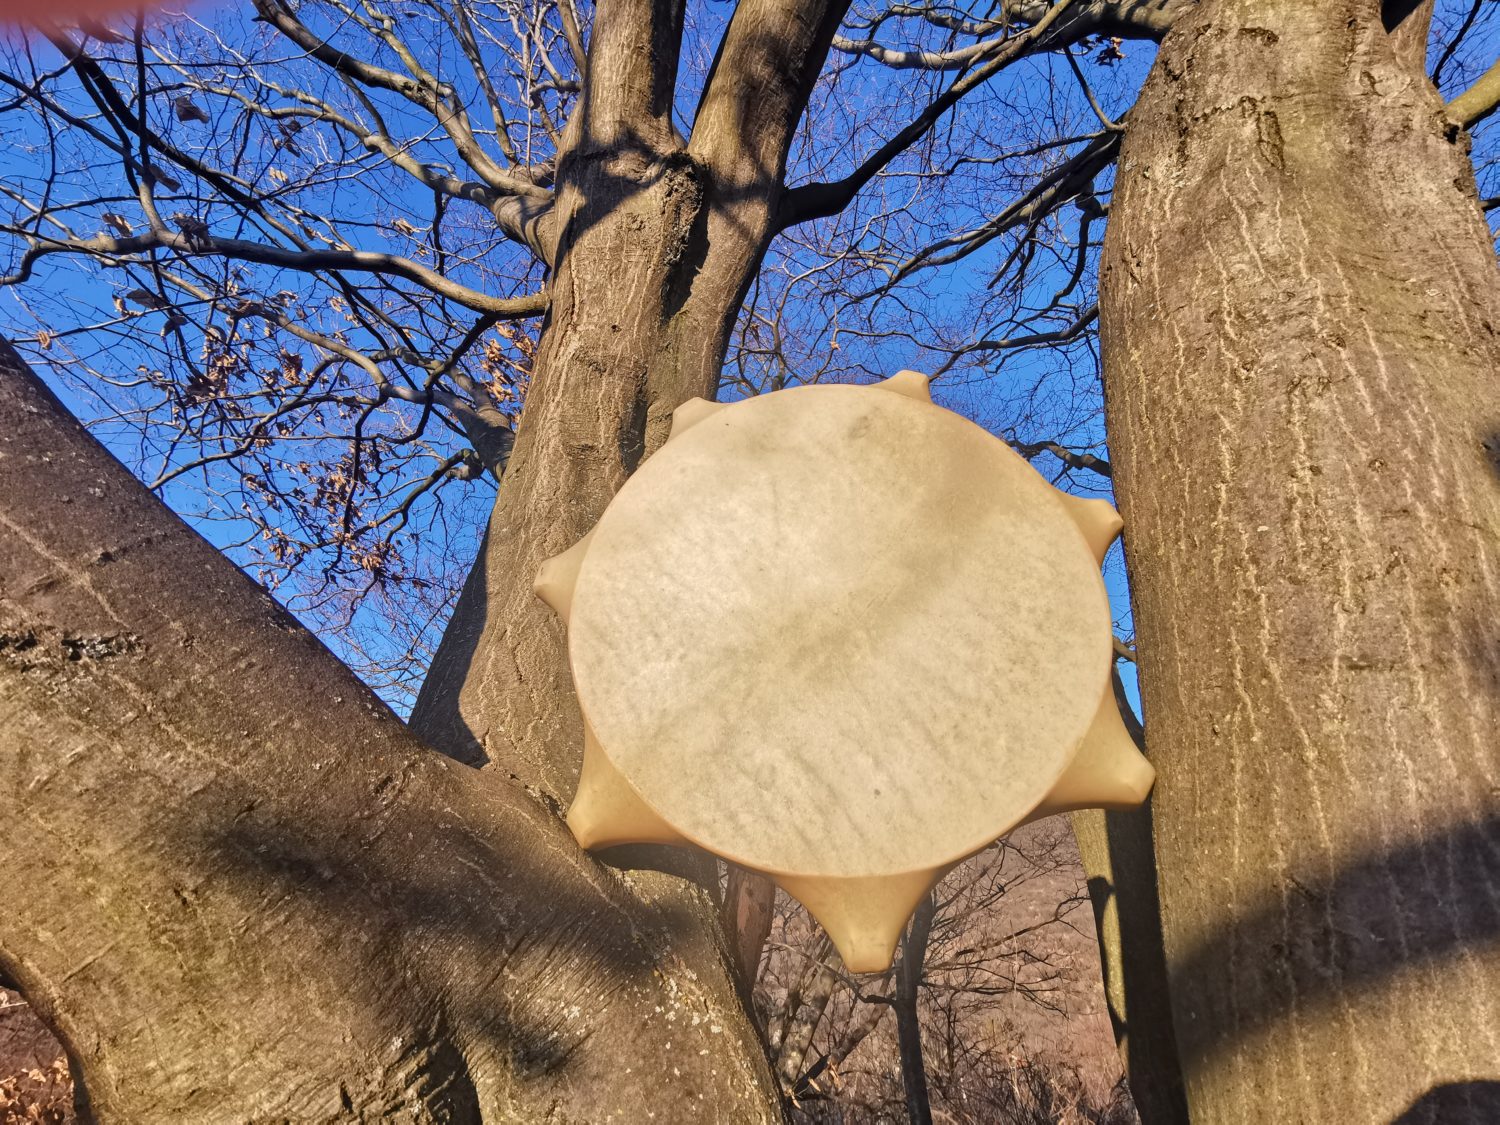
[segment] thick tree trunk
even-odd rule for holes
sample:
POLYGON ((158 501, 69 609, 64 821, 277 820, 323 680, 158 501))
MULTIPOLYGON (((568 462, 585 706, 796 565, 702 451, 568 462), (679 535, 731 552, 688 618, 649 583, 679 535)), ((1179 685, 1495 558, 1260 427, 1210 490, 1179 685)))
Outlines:
MULTIPOLYGON (((666 439, 673 409, 695 395, 713 399, 737 313, 773 235, 788 147, 846 3, 836 0, 739 0, 687 140, 671 121, 682 4, 669 0, 613 0, 596 8, 584 97, 569 126, 558 168, 549 281, 550 304, 516 441, 485 540, 410 719, 416 733, 455 758, 504 773, 557 813, 571 798, 581 758, 582 730, 560 621, 531 591, 539 564, 581 539, 640 460, 666 439)), ((684 943, 709 948, 720 919, 712 862, 678 849, 630 849, 622 865, 667 867, 692 877, 700 886, 641 872, 631 884, 649 900, 675 903, 684 943)), ((761 931, 754 956, 743 951, 751 935, 733 934, 727 954, 746 998, 761 931)), ((771 892, 763 876, 751 875, 747 894, 758 902, 771 892)))
POLYGON ((679 7, 665 0, 618 0, 600 7, 593 33, 585 99, 570 124, 558 170, 548 313, 516 442, 484 545, 415 707, 411 724, 423 737, 465 761, 493 764, 555 804, 571 798, 581 755, 581 728, 559 620, 531 591, 538 565, 581 539, 640 460, 666 438, 672 410, 691 396, 714 398, 731 330, 774 230, 788 145, 845 4, 823 0, 740 0, 695 120, 692 138, 681 138, 670 115, 679 7))
MULTIPOLYGON (((558 618, 532 594, 531 582, 541 562, 569 547, 587 531, 645 452, 648 412, 662 422, 677 403, 666 397, 653 408, 651 383, 685 384, 680 397, 713 393, 717 360, 692 372, 655 374, 674 315, 673 299, 688 283, 679 268, 694 255, 694 235, 706 214, 704 172, 687 154, 670 116, 681 8, 671 2, 631 1, 602 6, 593 30, 586 94, 570 122, 557 173, 556 202, 551 216, 549 306, 517 437, 484 546, 413 711, 412 726, 432 742, 471 764, 493 763, 553 804, 566 803, 575 781, 582 736, 558 618)), ((719 319, 731 322, 743 288, 738 277, 704 282, 716 292, 719 319)), ((699 322, 697 334, 717 337, 721 355, 728 328, 699 322)))
POLYGON ((1101 282, 1108 431, 1127 540, 1150 755, 1160 775, 1153 803, 1163 922, 1177 1037, 1194 1121, 1392 1121, 1500 1121, 1500 636, 1500 292, 1461 132, 1449 124, 1410 47, 1387 34, 1374 1, 1212 0, 1184 15, 1168 37, 1130 122, 1104 252, 1101 282))
POLYGON ((779 1120, 778 1096, 757 1040, 710 942, 691 943, 672 903, 654 907, 579 852, 558 821, 515 788, 429 751, 289 615, 162 506, 74 422, 7 346, 0 346, 0 894, 0 971, 14 979, 64 1042, 100 1121, 518 1121, 779 1120))
POLYGON ((936 895, 930 891, 915 912, 901 946, 901 957, 896 967, 893 1003, 897 1024, 899 1055, 909 1125, 932 1125, 932 1117, 922 1044, 920 1020, 920 997, 927 946, 936 910, 936 895))
POLYGON ((765 238, 743 243, 732 269, 692 280, 693 301, 669 307, 686 259, 695 254, 705 190, 700 169, 687 157, 668 153, 646 167, 620 171, 607 158, 575 153, 572 159, 603 164, 558 201, 564 236, 557 273, 551 284, 552 307, 541 341, 518 435, 480 559, 458 606, 412 716, 413 728, 472 764, 491 763, 562 805, 576 783, 583 734, 566 661, 564 632, 556 615, 531 592, 539 564, 581 539, 646 452, 664 439, 672 408, 693 396, 713 397, 734 317, 764 248, 765 238))

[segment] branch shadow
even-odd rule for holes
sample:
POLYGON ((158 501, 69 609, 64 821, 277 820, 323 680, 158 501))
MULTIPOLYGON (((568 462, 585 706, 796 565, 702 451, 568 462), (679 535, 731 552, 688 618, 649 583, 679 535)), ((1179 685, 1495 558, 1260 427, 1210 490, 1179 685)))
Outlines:
POLYGON ((1497 1120, 1496 1111, 1500 1106, 1500 1082, 1488 1080, 1448 1083, 1434 1087, 1414 1102, 1411 1106, 1392 1121, 1391 1125, 1444 1125, 1455 1122, 1492 1122, 1497 1120))
MULTIPOLYGON (((0 827, 8 899, 0 917, 0 974, 18 986, 73 1058, 80 1095, 120 1120, 160 1120, 161 1094, 195 1103, 169 1109, 211 1120, 203 1099, 291 1096, 289 1073, 375 1118, 438 1111, 447 1120, 471 1122, 511 1074, 554 1091, 617 1066, 622 1058, 663 1058, 674 1041, 686 1061, 737 1049, 732 988, 712 936, 713 905, 694 895, 637 895, 626 878, 583 854, 558 819, 498 776, 457 766, 428 749, 291 615, 143 488, 0 340, 0 496, 21 534, 0 538, 5 617, 27 633, 23 658, 0 660, 0 690, 11 718, 0 744, 7 803, 0 827), (77 656, 66 638, 103 631, 134 638, 128 650, 77 656), (690 1004, 712 1013, 723 998, 721 1021, 670 1022, 690 1004), (64 520, 53 500, 63 477, 91 485, 70 492, 64 520)), ((732 1091, 731 1068, 694 1062, 696 1076, 661 1092, 645 1068, 620 1066, 615 1085, 588 1083, 604 1097, 661 1103, 680 1120, 695 1115, 701 1090, 732 1091)))
MULTIPOLYGON (((1409 968, 1441 965, 1476 953, 1493 957, 1500 942, 1500 812, 1453 825, 1430 836, 1350 862, 1327 881, 1289 880, 1170 964, 1181 1058, 1189 1071, 1235 1049, 1240 1042, 1297 1013, 1314 1019, 1348 993, 1375 987, 1409 968)), ((1427 1105, 1459 1104, 1476 1107, 1476 1115, 1442 1120, 1500 1121, 1500 1058, 1489 1064, 1493 1073, 1452 1087, 1439 1087, 1412 1109, 1414 1121, 1429 1120, 1427 1105)))

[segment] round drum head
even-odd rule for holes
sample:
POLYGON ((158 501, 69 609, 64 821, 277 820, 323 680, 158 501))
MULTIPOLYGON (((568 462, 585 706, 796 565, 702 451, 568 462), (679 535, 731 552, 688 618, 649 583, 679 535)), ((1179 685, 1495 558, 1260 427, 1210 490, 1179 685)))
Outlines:
POLYGON ((905 395, 868 387, 814 386, 743 401, 711 414, 671 440, 626 483, 593 533, 571 597, 570 654, 579 701, 603 753, 660 818, 708 850, 759 870, 795 876, 874 876, 936 868, 984 846, 1036 807, 1068 765, 1089 729, 1107 685, 1111 655, 1110 611, 1096 559, 1060 495, 999 440, 955 414, 905 395))

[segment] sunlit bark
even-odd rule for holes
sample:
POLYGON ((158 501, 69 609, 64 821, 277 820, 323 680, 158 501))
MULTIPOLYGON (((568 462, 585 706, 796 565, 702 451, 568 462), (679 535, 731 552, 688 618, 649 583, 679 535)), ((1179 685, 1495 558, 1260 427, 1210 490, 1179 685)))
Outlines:
POLYGON ((1107 410, 1115 482, 1125 518, 1149 752, 1159 774, 1153 810, 1163 924, 1178 1047, 1194 1120, 1242 1121, 1493 1120, 1500 1112, 1500 1085, 1490 1081, 1500 1042, 1500 828, 1495 749, 1500 716, 1500 334, 1500 286, 1461 131, 1452 125, 1410 46, 1388 33, 1377 3, 1206 2, 1171 31, 1130 122, 1102 265, 1101 290, 1107 410))

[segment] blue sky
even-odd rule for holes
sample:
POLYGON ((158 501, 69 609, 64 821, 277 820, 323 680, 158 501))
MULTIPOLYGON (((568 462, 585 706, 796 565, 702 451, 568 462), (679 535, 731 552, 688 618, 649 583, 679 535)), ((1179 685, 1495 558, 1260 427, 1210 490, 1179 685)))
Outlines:
MULTIPOLYGON (((992 286, 1014 244, 1002 238, 950 266, 919 272, 884 297, 870 296, 880 276, 875 255, 981 226, 1032 174, 1082 147, 1081 140, 1039 157, 1013 156, 1060 129, 1085 137, 1101 126, 1065 61, 1054 56, 1015 65, 956 110, 934 135, 869 186, 849 214, 777 240, 750 301, 722 397, 735 397, 782 379, 874 380, 907 366, 931 372, 944 362, 939 346, 1062 326, 1066 308, 1031 321, 1066 281, 1079 213, 1066 206, 1046 236, 1057 257, 1036 261, 1022 284, 992 286), (932 175, 961 152, 992 160, 932 175), (761 347, 766 332, 778 336, 774 350, 761 347)), ((259 70, 346 105, 350 100, 321 68, 300 63, 238 4, 200 5, 160 25, 157 35, 178 71, 152 65, 149 100, 153 122, 190 154, 216 158, 232 140, 242 176, 291 208, 338 217, 338 236, 357 247, 432 256, 432 194, 314 122, 287 144, 228 99, 190 89, 194 79, 220 81, 275 106, 295 104, 236 70, 221 43, 259 58, 282 55, 259 70), (177 121, 170 112, 171 98, 185 91, 209 111, 210 124, 177 121)), ((147 479, 185 463, 191 449, 166 437, 174 406, 160 390, 191 358, 172 355, 163 312, 116 313, 120 293, 149 281, 148 270, 101 272, 75 259, 49 258, 27 287, 0 292, 0 324, 118 456, 147 479), (81 357, 118 378, 106 385, 67 360, 75 345, 81 357), (46 350, 39 345, 38 326, 63 335, 46 350), (166 372, 155 384, 132 373, 166 372), (139 417, 110 423, 123 409, 139 417)), ((333 556, 316 550, 295 574, 269 566, 261 527, 282 517, 234 466, 214 462, 162 487, 163 498, 250 573, 281 584, 276 593, 352 665, 388 664, 437 636, 446 597, 430 588, 400 604, 413 620, 400 632, 388 628, 389 596, 379 592, 347 609, 349 582, 318 578, 333 556)), ((1003 436, 1106 454, 1093 343, 1087 335, 1069 348, 994 353, 989 362, 960 364, 935 382, 935 399, 1003 436)), ((839 81, 821 83, 792 159, 791 182, 842 175, 948 77, 837 59, 839 81)), ((140 218, 115 162, 86 136, 43 116, 14 110, 0 114, 6 137, 2 178, 30 193, 80 205, 67 216, 82 237, 99 232, 105 210, 140 218), (115 198, 107 204, 84 204, 101 193, 115 198)), ((484 478, 424 493, 399 544, 437 587, 453 589, 477 546, 494 487, 484 478)), ((444 222, 446 272, 487 292, 534 291, 540 274, 489 230, 481 209, 454 202, 444 222)), ((378 334, 347 323, 329 299, 338 293, 302 274, 224 264, 215 284, 257 294, 294 293, 297 315, 366 349, 380 346, 378 334)), ((709 2, 690 6, 677 114, 686 131, 712 47, 733 6, 709 2)), ((1082 57, 1080 67, 1106 115, 1116 119, 1127 109, 1154 54, 1149 44, 1129 43, 1113 66, 1082 57)), ((264 223, 246 221, 201 182, 184 176, 170 206, 204 217, 218 236, 271 240, 264 223)), ((382 476, 377 487, 393 503, 466 441, 430 419, 417 454, 382 476)), ((376 97, 373 106, 423 161, 454 163, 451 148, 420 113, 397 97, 376 97)), ((471 72, 454 67, 451 38, 427 34, 421 21, 404 18, 401 27, 478 116, 482 95, 471 72)), ((1461 54, 1447 63, 1445 87, 1461 85, 1500 51, 1500 21, 1485 11, 1461 54)), ((262 471, 281 487, 297 485, 298 464, 339 455, 338 419, 319 420, 325 439, 268 459, 262 471)), ((433 301, 414 301, 395 310, 435 350, 457 331, 433 301)), ((1044 453, 1034 465, 1062 488, 1109 498, 1108 481, 1090 472, 1059 473, 1060 463, 1044 453)), ((1104 567, 1120 635, 1132 632, 1121 554, 1116 546, 1104 567)), ((32 44, 32 59, 12 40, 9 66, 53 70, 60 62, 50 47, 32 44)), ((74 80, 49 85, 66 110, 89 118, 94 109, 74 80)), ((511 137, 519 150, 547 156, 545 138, 534 128, 511 137)), ((564 113, 563 95, 518 88, 517 97, 564 113)), ((208 347, 190 302, 182 303, 191 348, 208 347)), ((1465 18, 1469 4, 1439 4, 1439 30, 1465 18)), ((410 694, 375 676, 376 688, 402 710, 410 694)), ((1482 193, 1498 193, 1492 158, 1481 155, 1482 193)), ((1090 252, 1074 309, 1089 300, 1095 250, 1090 252)), ((381 420, 397 434, 415 423, 409 410, 381 420)), ((9 238, 0 247, 0 268, 11 269, 20 251, 9 238)), ((120 75, 133 79, 127 47, 117 47, 120 75)), ((902 44, 896 24, 886 24, 880 38, 902 44)), ((1106 175, 1094 185, 1107 204, 1106 175)), ((1133 668, 1123 668, 1134 696, 1133 668)))

